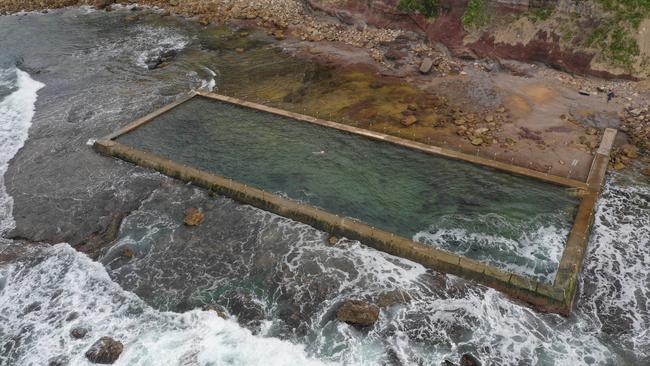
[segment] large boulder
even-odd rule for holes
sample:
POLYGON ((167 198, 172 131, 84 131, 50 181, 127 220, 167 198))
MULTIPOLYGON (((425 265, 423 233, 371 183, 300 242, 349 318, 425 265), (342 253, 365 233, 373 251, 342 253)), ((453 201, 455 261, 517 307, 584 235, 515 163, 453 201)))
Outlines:
POLYGON ((85 355, 88 360, 94 363, 103 364, 113 364, 120 356, 123 350, 123 345, 121 342, 117 341, 110 337, 104 336, 97 341, 86 351, 85 355))
POLYGON ((477 358, 470 354, 463 354, 461 357, 460 362, 460 366, 481 366, 481 363, 477 358))
POLYGON ((379 314, 379 308, 376 306, 360 300, 347 300, 338 310, 336 316, 337 320, 353 325, 361 327, 371 326, 378 320, 379 314))

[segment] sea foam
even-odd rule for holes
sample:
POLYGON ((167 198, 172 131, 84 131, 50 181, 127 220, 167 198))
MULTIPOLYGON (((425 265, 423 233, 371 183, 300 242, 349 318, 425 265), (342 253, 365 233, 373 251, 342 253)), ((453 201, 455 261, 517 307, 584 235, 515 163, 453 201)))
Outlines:
POLYGON ((29 74, 17 68, 10 69, 0 69, 2 87, 13 91, 0 100, 0 228, 0 235, 13 228, 15 224, 12 216, 13 200, 7 193, 4 183, 4 176, 7 170, 9 162, 22 147, 28 136, 28 131, 34 114, 37 92, 46 85, 31 78, 29 74))

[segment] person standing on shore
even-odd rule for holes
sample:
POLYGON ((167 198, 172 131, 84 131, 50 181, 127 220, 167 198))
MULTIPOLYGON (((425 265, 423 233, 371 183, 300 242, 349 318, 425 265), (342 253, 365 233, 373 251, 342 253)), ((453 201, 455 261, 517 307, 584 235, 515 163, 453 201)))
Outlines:
POLYGON ((609 91, 608 89, 607 96, 607 103, 609 103, 614 97, 614 92, 610 89, 609 91))

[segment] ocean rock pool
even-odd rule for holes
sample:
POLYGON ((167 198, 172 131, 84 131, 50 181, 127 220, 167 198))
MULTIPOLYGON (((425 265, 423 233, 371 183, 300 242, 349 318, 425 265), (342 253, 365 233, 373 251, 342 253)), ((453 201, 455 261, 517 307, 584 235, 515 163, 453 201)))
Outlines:
POLYGON ((334 214, 355 219, 372 226, 509 271, 547 282, 552 282, 580 200, 571 189, 461 161, 450 159, 341 131, 202 97, 196 96, 116 140, 121 143, 217 175, 313 206, 334 214))

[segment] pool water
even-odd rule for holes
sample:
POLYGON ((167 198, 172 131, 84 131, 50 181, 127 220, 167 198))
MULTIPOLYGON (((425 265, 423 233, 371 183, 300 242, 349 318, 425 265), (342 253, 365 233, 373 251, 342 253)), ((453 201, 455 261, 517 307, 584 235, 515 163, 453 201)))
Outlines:
POLYGON ((568 189, 525 177, 516 176, 466 162, 454 160, 332 129, 197 96, 126 135, 119 137, 118 142, 218 175, 233 179, 257 188, 309 204, 335 214, 357 219, 369 225, 511 271, 537 279, 552 282, 580 199, 568 189))

